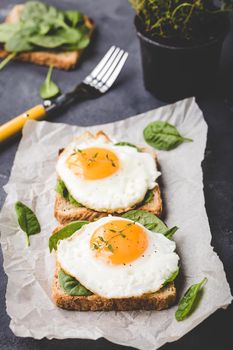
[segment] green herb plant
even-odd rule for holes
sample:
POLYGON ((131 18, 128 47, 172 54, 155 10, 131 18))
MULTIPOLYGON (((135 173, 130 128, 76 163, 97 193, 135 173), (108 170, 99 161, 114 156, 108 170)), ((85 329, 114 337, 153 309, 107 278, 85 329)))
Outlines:
POLYGON ((85 24, 83 14, 78 11, 63 11, 51 6, 45 4, 39 1, 29 1, 24 4, 18 23, 4 23, 0 24, 0 41, 6 51, 14 54, 5 59, 2 64, 2 68, 18 53, 23 52, 43 50, 50 51, 71 51, 85 48, 89 43, 89 38, 88 36, 89 30, 85 24))
POLYGON ((58 95, 60 91, 59 87, 51 80, 51 77, 53 68, 54 67, 50 66, 45 80, 43 84, 41 85, 40 90, 40 95, 42 99, 47 99, 52 98, 58 95))
POLYGON ((171 150, 175 148, 184 142, 192 142, 193 140, 189 138, 184 137, 180 134, 176 128, 176 127, 169 123, 164 121, 154 121, 156 122, 149 123, 144 130, 143 133, 145 141, 151 146, 157 149, 162 150, 171 150))
POLYGON ((15 208, 17 217, 20 228, 25 232, 28 246, 30 245, 30 242, 29 237, 32 235, 38 234, 41 230, 39 222, 36 216, 32 210, 24 204, 22 202, 18 201, 17 203, 16 201, 15 208))
POLYGON ((207 281, 207 278, 205 278, 200 282, 191 286, 186 292, 183 297, 180 301, 178 305, 178 308, 175 314, 175 317, 177 321, 181 321, 188 317, 190 313, 194 311, 194 309, 197 304, 196 303, 200 295, 200 291, 203 286, 207 281))
POLYGON ((219 34, 219 25, 221 20, 225 14, 233 9, 233 0, 221 0, 217 1, 213 0, 140 0, 129 0, 138 15, 143 32, 152 39, 157 39, 163 42, 167 42, 177 44, 190 44, 204 42, 212 39, 219 34))

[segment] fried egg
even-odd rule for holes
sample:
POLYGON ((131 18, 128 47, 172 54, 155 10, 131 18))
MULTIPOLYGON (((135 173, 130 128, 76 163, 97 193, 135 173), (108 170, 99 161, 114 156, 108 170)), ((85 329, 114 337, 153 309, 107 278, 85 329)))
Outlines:
POLYGON ((176 245, 174 241, 168 239, 162 234, 150 231, 141 225, 130 220, 112 216, 108 216, 100 219, 97 221, 84 226, 70 237, 59 242, 57 252, 57 259, 62 269, 67 273, 75 278, 88 289, 94 293, 103 297, 110 298, 119 298, 136 296, 140 296, 145 293, 155 292, 160 289, 163 284, 178 268, 179 257, 175 252, 176 245))
POLYGON ((148 190, 153 189, 156 185, 156 180, 160 173, 156 167, 156 163, 151 154, 143 152, 139 152, 136 148, 127 146, 117 146, 101 137, 96 139, 72 141, 62 153, 57 163, 56 169, 59 176, 64 182, 68 190, 75 200, 88 208, 98 211, 115 211, 132 207, 143 200, 148 190))

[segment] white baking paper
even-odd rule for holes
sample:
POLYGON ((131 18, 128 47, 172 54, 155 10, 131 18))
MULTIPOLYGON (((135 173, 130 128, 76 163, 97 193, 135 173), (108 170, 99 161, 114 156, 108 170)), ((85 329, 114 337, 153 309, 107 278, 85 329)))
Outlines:
POLYGON ((210 245, 211 235, 204 203, 202 171, 201 166, 206 145, 207 129, 202 113, 193 99, 187 99, 182 101, 117 122, 87 128, 54 123, 29 121, 23 131, 23 137, 17 152, 9 181, 5 188, 8 195, 1 214, 1 240, 4 259, 4 266, 8 279, 6 298, 7 312, 11 318, 10 327, 16 336, 42 338, 84 338, 95 339, 102 337, 116 343, 149 350, 156 349, 165 343, 173 341, 181 337, 219 308, 228 306, 232 299, 222 263, 210 245), (102 312, 73 312, 60 309, 55 306, 51 298, 51 283, 54 271, 54 256, 48 252, 48 238, 57 223, 53 216, 56 177, 55 166, 58 150, 66 145, 73 137, 87 130, 92 131, 103 130, 116 140, 141 144, 144 143, 142 131, 147 124, 158 119, 168 121, 177 126, 182 135, 193 139, 195 141, 184 143, 174 150, 157 152, 162 170, 163 192, 166 214, 166 221, 169 227, 176 225, 180 228, 174 236, 181 259, 184 283, 181 292, 182 293, 192 284, 198 282, 206 276, 208 281, 204 288, 204 294, 198 309, 183 322, 177 322, 174 317, 176 306, 164 311, 102 312), (27 249, 24 235, 18 227, 14 210, 15 200, 21 200, 36 211, 43 231, 39 234, 31 237, 31 246, 27 249))

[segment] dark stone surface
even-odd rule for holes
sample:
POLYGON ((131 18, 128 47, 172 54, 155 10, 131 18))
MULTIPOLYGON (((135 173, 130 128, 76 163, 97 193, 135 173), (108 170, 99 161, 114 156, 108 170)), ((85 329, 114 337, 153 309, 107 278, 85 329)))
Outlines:
MULTIPOLYGON (((163 104, 146 92, 142 84, 141 69, 138 44, 133 27, 133 12, 126 0, 111 1, 107 0, 80 0, 78 7, 95 19, 98 27, 94 42, 88 53, 78 69, 72 72, 54 71, 54 80, 58 82, 63 91, 67 91, 84 77, 112 44, 118 45, 125 49, 129 52, 129 58, 123 73, 114 88, 105 96, 97 100, 83 103, 72 107, 67 111, 56 115, 53 120, 57 122, 64 122, 72 124, 89 125, 118 120, 159 106, 163 104)), ((229 283, 233 290, 233 160, 233 91, 232 87, 233 75, 233 30, 225 42, 218 81, 217 85, 204 97, 198 98, 198 102, 203 112, 209 127, 206 155, 203 165, 206 206, 213 238, 212 242, 216 251, 223 262, 229 283)), ((1 103, 0 116, 1 123, 39 102, 38 89, 46 74, 46 68, 35 66, 31 64, 15 63, 5 68, 0 74, 0 99, 1 103)), ((96 341, 84 340, 43 340, 39 341, 28 338, 19 338, 14 336, 8 327, 9 319, 5 310, 5 292, 7 279, 2 268, 2 255, 0 255, 0 350, 41 350, 60 349, 79 350, 92 348, 96 350, 101 349, 116 350, 125 348, 101 339, 96 341)), ((164 346, 164 350, 202 349, 209 350, 232 350, 232 336, 233 306, 226 311, 219 310, 191 332, 178 341, 164 346)), ((0 207, 6 198, 2 187, 8 180, 19 139, 18 137, 4 145, 0 145, 0 207)), ((47 1, 65 8, 73 8, 77 6, 75 0, 57 1, 47 1)), ((16 0, 1 0, 0 15, 4 14, 5 10, 12 5, 21 2, 16 0)))

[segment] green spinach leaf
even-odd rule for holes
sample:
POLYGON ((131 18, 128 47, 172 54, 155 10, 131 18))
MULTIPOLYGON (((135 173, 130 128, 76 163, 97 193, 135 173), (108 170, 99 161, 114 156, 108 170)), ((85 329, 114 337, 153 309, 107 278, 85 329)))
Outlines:
POLYGON ((46 99, 51 98, 56 96, 60 91, 59 87, 51 80, 51 76, 53 67, 51 66, 50 66, 45 80, 40 89, 40 96, 44 99, 46 99))
POLYGON ((0 42, 3 43, 7 42, 11 37, 13 35, 19 30, 20 26, 19 24, 13 23, 3 23, 1 24, 0 25, 0 42))
POLYGON ((73 277, 67 274, 62 270, 60 270, 58 274, 59 283, 62 288, 68 295, 73 296, 89 296, 93 294, 93 293, 86 288, 79 282, 73 277))
POLYGON ((56 48, 66 43, 66 39, 58 34, 59 35, 46 35, 46 36, 38 34, 39 35, 36 35, 32 36, 28 39, 31 44, 41 47, 52 49, 56 48))
POLYGON ((56 50, 59 48, 63 51, 77 50, 85 48, 89 43, 90 41, 87 34, 91 30, 84 25, 83 15, 78 11, 61 11, 52 6, 46 5, 39 1, 28 1, 24 6, 18 22, 9 24, 5 23, 0 25, 0 42, 5 43, 5 50, 9 52, 26 52, 45 48, 49 50, 56 50))
POLYGON ((18 201, 17 203, 16 201, 15 208, 17 217, 20 228, 26 233, 27 243, 28 247, 30 244, 29 236, 37 234, 40 233, 41 230, 39 222, 36 216, 32 210, 24 204, 22 202, 18 201))
POLYGON ((165 223, 161 220, 155 215, 151 213, 145 211, 139 210, 133 210, 123 214, 122 217, 125 218, 138 222, 148 229, 155 232, 164 234, 168 229, 165 223))
POLYGON ((1 70, 13 59, 16 55, 16 53, 14 52, 10 54, 6 57, 6 58, 1 61, 0 66, 0 70, 1 70))
POLYGON ((135 148, 139 151, 140 151, 138 147, 135 145, 131 143, 122 141, 122 142, 115 143, 115 146, 127 146, 135 148))
POLYGON ((78 23, 83 22, 83 16, 81 12, 73 10, 69 10, 64 12, 65 18, 72 26, 73 27, 75 28, 76 27, 78 23))
POLYGON ((60 179, 57 180, 56 188, 56 192, 58 192, 62 197, 67 198, 68 192, 67 188, 66 187, 64 182, 60 179))
POLYGON ((163 287, 164 286, 171 282, 175 280, 179 273, 179 267, 177 270, 173 272, 169 278, 165 280, 165 282, 163 283, 163 287))
POLYGON ((151 146, 157 149, 162 150, 171 150, 175 148, 185 141, 193 141, 192 139, 181 136, 176 127, 172 125, 167 122, 161 121, 156 121, 147 125, 143 132, 145 141, 151 146))
POLYGON ((200 283, 192 285, 186 292, 183 297, 180 301, 178 305, 178 308, 175 314, 175 317, 177 321, 181 321, 188 317, 189 314, 194 310, 194 306, 196 301, 198 297, 199 292, 203 285, 206 283, 207 279, 208 278, 204 278, 200 283))
POLYGON ((90 222, 86 221, 74 221, 60 229, 60 230, 50 236, 49 241, 49 248, 51 253, 53 249, 56 250, 57 250, 57 245, 60 240, 65 239, 71 236, 72 235, 84 225, 88 224, 90 222))
POLYGON ((56 192, 58 192, 61 196, 67 200, 72 204, 78 207, 83 207, 83 205, 74 199, 72 195, 69 192, 66 187, 64 182, 60 179, 57 182, 56 188, 56 192))
POLYGON ((142 205, 149 203, 153 200, 154 196, 154 194, 153 190, 148 190, 146 194, 142 203, 142 205))
POLYGON ((28 40, 28 38, 23 31, 18 31, 20 32, 17 32, 9 38, 5 45, 5 50, 9 52, 17 52, 15 53, 26 51, 30 51, 34 48, 28 40))
POLYGON ((175 226, 169 229, 165 232, 164 233, 165 236, 169 239, 171 239, 175 233, 178 229, 178 228, 179 227, 175 226))
POLYGON ((73 44, 73 48, 72 46, 69 48, 72 48, 72 50, 80 50, 85 48, 89 45, 90 41, 89 37, 85 36, 81 36, 83 37, 74 45, 73 44))
POLYGON ((75 200, 74 197, 69 193, 71 192, 68 192, 67 199, 69 202, 77 207, 83 207, 83 205, 75 200))
POLYGON ((20 20, 23 22, 28 22, 26 21, 31 20, 35 21, 47 16, 48 11, 48 7, 43 3, 39 1, 29 1, 24 4, 23 9, 20 16, 20 20))

